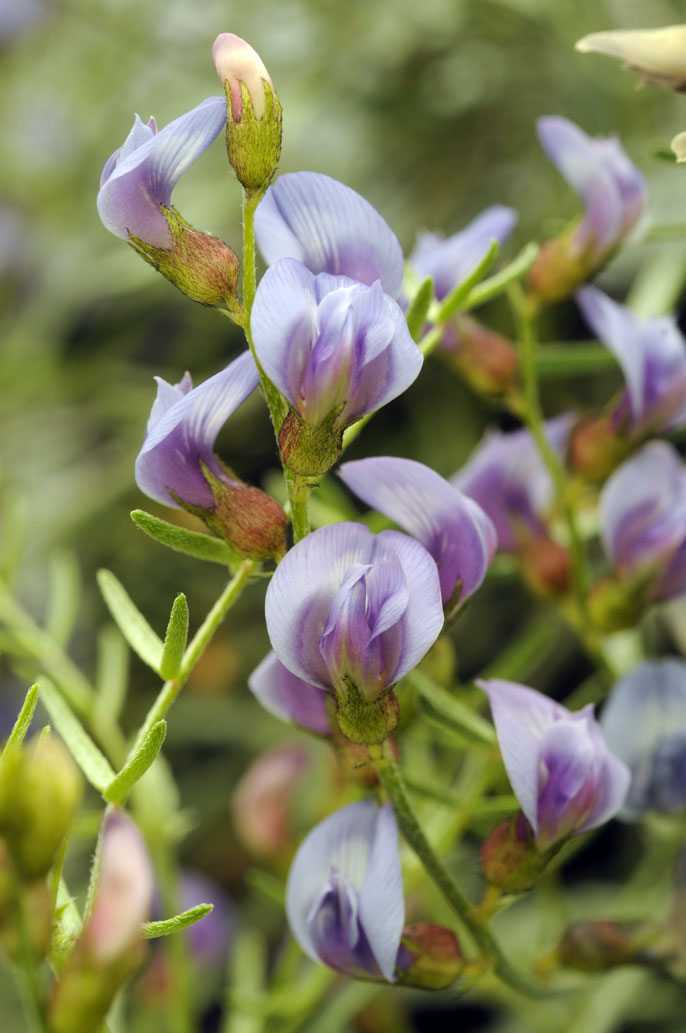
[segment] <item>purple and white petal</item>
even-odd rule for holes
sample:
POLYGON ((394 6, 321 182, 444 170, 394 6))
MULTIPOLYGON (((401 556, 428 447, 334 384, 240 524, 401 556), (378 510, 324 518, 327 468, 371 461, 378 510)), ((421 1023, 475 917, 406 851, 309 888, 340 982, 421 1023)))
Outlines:
POLYGON ((298 172, 280 176, 267 192, 257 209, 255 217, 255 230, 259 248, 269 266, 284 258, 295 258, 304 264, 315 274, 323 272, 342 275, 370 286, 379 279, 385 292, 394 299, 399 297, 403 275, 403 256, 399 242, 387 223, 366 200, 349 187, 325 175, 312 172, 298 172))
POLYGON ((170 207, 172 190, 183 173, 209 146, 220 133, 226 121, 226 100, 223 96, 209 98, 156 133, 153 119, 146 128, 137 117, 132 130, 124 144, 107 162, 97 200, 98 213, 105 227, 116 235, 126 240, 134 236, 157 248, 168 249, 172 246, 172 235, 160 206, 170 207))
POLYGON ((359 894, 359 919, 374 956, 385 979, 389 982, 395 981, 395 964, 405 919, 405 910, 396 818, 391 805, 387 803, 378 811, 374 833, 374 839, 367 869, 359 894))
POLYGON ((217 435, 226 421, 254 390, 259 380, 255 364, 250 353, 246 352, 233 361, 222 371, 191 390, 188 374, 176 387, 159 381, 158 395, 150 417, 144 443, 136 460, 135 475, 138 486, 145 494, 163 504, 175 507, 179 505, 169 493, 169 489, 189 504, 208 509, 214 504, 212 493, 203 475, 200 460, 220 479, 227 480, 227 474, 214 455, 213 448, 217 435), (174 402, 172 391, 178 396, 174 402))
POLYGON ((320 689, 309 684, 290 672, 278 659, 274 652, 270 652, 252 673, 247 681, 250 690, 266 710, 282 720, 289 721, 318 735, 327 736, 332 734, 327 707, 327 694, 320 689))
POLYGON ((479 505, 434 471, 420 463, 397 457, 374 457, 343 464, 338 473, 346 485, 367 503, 395 521, 409 534, 418 539, 431 555, 438 566, 443 604, 447 604, 454 596, 458 579, 460 583, 460 599, 465 601, 482 583, 497 545, 495 526, 479 505))

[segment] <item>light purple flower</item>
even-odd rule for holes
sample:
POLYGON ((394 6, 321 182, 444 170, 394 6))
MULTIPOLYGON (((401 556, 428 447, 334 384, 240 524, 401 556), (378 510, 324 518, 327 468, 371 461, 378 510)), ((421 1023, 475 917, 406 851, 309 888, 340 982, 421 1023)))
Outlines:
POLYGON ((443 604, 464 602, 482 583, 497 546, 497 537, 494 525, 478 504, 431 469, 415 461, 394 457, 376 457, 346 463, 339 469, 339 475, 346 485, 367 503, 398 523, 406 532, 419 540, 436 562, 439 574, 443 604))
POLYGON ((538 120, 537 129, 540 141, 548 157, 583 201, 585 208, 584 218, 574 229, 571 240, 573 249, 595 268, 609 256, 638 221, 646 208, 647 194, 644 177, 629 159, 616 138, 591 138, 570 120, 557 116, 547 116, 538 120))
POLYGON ((591 328, 616 357, 624 373, 627 389, 614 411, 614 422, 620 426, 628 421, 634 436, 672 430, 686 425, 686 343, 673 317, 640 319, 624 306, 615 302, 597 288, 588 286, 578 290, 576 297, 585 318, 591 328))
POLYGON ((315 276, 300 261, 283 258, 267 271, 258 288, 252 313, 251 325, 256 354, 267 376, 279 389, 306 424, 317 428, 335 410, 341 409, 336 419, 336 428, 341 429, 385 404, 403 392, 417 377, 422 365, 422 355, 410 336, 400 306, 384 293, 379 282, 367 286, 345 277, 321 273, 315 276))
POLYGON ((615 815, 623 803, 630 781, 628 767, 609 752, 590 705, 574 713, 540 693, 523 685, 497 679, 477 682, 488 696, 504 764, 514 792, 523 812, 534 832, 537 848, 544 851, 575 833, 580 833, 601 825, 615 815))
POLYGON ((630 820, 638 818, 648 810, 669 814, 686 813, 686 661, 668 659, 657 662, 645 662, 629 673, 613 688, 601 717, 601 726, 609 748, 628 765, 632 775, 631 786, 620 816, 630 820))
POLYGON ((171 230, 161 209, 170 207, 172 190, 184 172, 209 146, 220 133, 226 121, 226 100, 224 96, 209 97, 189 112, 171 122, 158 133, 154 117, 145 125, 136 114, 133 127, 124 143, 108 160, 103 170, 97 204, 101 221, 110 232, 126 240, 133 236, 158 249, 171 249, 173 242, 171 230))
POLYGON ((648 598, 657 601, 686 593, 686 471, 676 450, 666 442, 651 442, 619 467, 606 483, 600 499, 603 544, 619 579, 643 587, 648 598))
POLYGON ((334 692, 342 701, 348 698, 350 683, 367 701, 377 697, 416 666, 436 639, 444 622, 439 581, 435 562, 421 544, 399 532, 387 531, 375 536, 369 529, 358 523, 339 523, 316 530, 292 548, 277 567, 267 591, 265 608, 267 628, 273 649, 281 662, 294 674, 318 688, 334 692))
POLYGON ((488 208, 478 216, 463 230, 447 238, 431 233, 420 233, 408 263, 424 278, 429 277, 433 279, 436 298, 441 301, 473 271, 486 254, 493 239, 503 246, 517 221, 517 214, 513 209, 498 205, 488 208))
POLYGON ((255 389, 259 378, 251 353, 245 352, 233 361, 223 370, 193 389, 190 376, 187 372, 178 384, 172 385, 157 377, 158 391, 148 422, 145 441, 136 460, 135 475, 138 486, 146 495, 167 506, 178 507, 179 503, 170 495, 170 489, 187 504, 206 509, 213 507, 215 501, 200 464, 201 460, 218 479, 231 486, 241 483, 230 477, 213 452, 214 442, 224 423, 255 389))
POLYGON ((323 690, 308 683, 292 673, 279 661, 274 652, 270 652, 250 675, 247 686, 265 709, 280 719, 291 722, 318 735, 328 736, 332 733, 327 706, 327 695, 323 690))
MULTIPOLYGON (((499 551, 517 551, 522 539, 530 535, 547 535, 545 521, 554 499, 554 487, 529 430, 524 429, 510 433, 492 431, 487 434, 466 465, 450 480, 454 485, 477 502, 495 525, 499 551)), ((546 422, 546 433, 556 451, 563 452, 573 420, 569 413, 546 422)))
POLYGON ((297 852, 289 874, 286 893, 286 909, 291 930, 305 953, 314 961, 320 961, 337 971, 354 976, 395 981, 395 965, 404 923, 404 902, 395 817, 389 803, 378 809, 371 800, 354 803, 332 814, 309 833, 297 852))
POLYGON ((366 200, 349 187, 325 175, 312 172, 299 172, 283 175, 270 187, 256 211, 255 229, 258 246, 266 262, 271 265, 283 258, 299 259, 314 275, 322 272, 346 276, 369 286, 380 280, 385 293, 396 299, 400 296, 404 264, 402 250, 396 236, 385 221, 366 200))

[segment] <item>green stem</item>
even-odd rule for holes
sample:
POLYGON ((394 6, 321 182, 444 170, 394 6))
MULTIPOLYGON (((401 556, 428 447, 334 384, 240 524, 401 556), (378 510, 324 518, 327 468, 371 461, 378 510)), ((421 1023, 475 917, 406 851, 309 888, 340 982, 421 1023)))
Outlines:
POLYGON ((310 526, 308 510, 308 502, 311 488, 306 477, 296 474, 285 468, 284 476, 288 491, 291 521, 294 539, 296 543, 310 533, 310 526))
POLYGON ((537 341, 535 329, 535 311, 532 304, 520 291, 512 287, 510 295, 518 326, 519 349, 524 391, 524 418, 544 463, 552 479, 559 505, 568 530, 571 557, 573 590, 580 621, 584 630, 590 628, 587 603, 589 583, 588 565, 584 547, 576 522, 574 510, 571 504, 565 467, 546 435, 539 394, 537 364, 537 341))
POLYGON ((133 756, 154 724, 163 719, 188 679, 192 671, 227 613, 239 598, 256 566, 256 561, 246 559, 240 566, 236 574, 228 583, 186 649, 178 675, 164 684, 139 731, 134 745, 129 753, 128 760, 133 756))
POLYGON ((502 953, 490 931, 480 923, 477 908, 470 902, 434 850, 427 838, 410 803, 402 775, 387 743, 383 747, 383 755, 374 761, 375 767, 392 805, 404 837, 422 862, 425 869, 459 918, 469 931, 478 946, 484 960, 505 983, 525 994, 534 997, 542 996, 544 992, 527 981, 516 972, 502 953))
POLYGON ((18 937, 18 956, 17 960, 21 975, 21 980, 26 1011, 31 1030, 37 1033, 43 1033, 46 1029, 46 1020, 42 989, 39 974, 38 962, 33 945, 21 895, 21 885, 14 865, 11 861, 12 904, 15 926, 18 937))

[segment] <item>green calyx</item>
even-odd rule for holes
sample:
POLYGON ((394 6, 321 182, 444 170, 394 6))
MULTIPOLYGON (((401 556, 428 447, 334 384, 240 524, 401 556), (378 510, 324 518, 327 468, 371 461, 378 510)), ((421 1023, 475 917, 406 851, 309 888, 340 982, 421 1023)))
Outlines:
POLYGON ((337 721, 340 729, 345 736, 354 743, 368 745, 383 743, 397 725, 399 711, 397 698, 390 688, 372 700, 367 700, 359 691, 351 680, 347 680, 347 690, 345 698, 337 697, 337 721))
POLYGON ((226 143, 229 160, 239 181, 249 193, 259 193, 265 191, 276 171, 281 151, 282 129, 282 107, 270 83, 264 80, 265 110, 259 118, 255 115, 250 94, 245 83, 241 81, 242 111, 240 120, 235 121, 232 116, 230 88, 226 81, 227 111, 226 143))
POLYGON ((330 413, 323 423, 314 428, 307 424, 292 408, 279 429, 278 440, 282 461, 287 468, 297 474, 307 477, 319 477, 326 473, 338 460, 342 452, 343 432, 335 425, 340 412, 340 407, 330 413))

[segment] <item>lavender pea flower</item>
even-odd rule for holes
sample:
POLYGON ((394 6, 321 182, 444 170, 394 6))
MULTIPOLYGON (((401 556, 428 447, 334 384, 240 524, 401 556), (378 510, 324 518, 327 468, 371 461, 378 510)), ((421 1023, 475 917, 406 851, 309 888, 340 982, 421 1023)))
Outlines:
POLYGON ((400 296, 404 264, 402 250, 396 236, 385 221, 365 199, 349 187, 325 175, 312 172, 299 172, 283 175, 270 187, 255 213, 255 229, 258 246, 266 262, 271 265, 283 258, 293 258, 303 263, 314 274, 323 273, 342 275, 371 287, 378 280, 386 294, 395 299, 400 296))
POLYGON ((280 661, 274 652, 270 652, 252 673, 248 681, 248 687, 265 709, 282 720, 291 722, 318 735, 330 737, 331 730, 327 704, 327 693, 320 688, 312 685, 290 672, 280 661))
POLYGON ((366 800, 352 804, 332 814, 309 833, 296 854, 288 879, 286 894, 286 909, 291 930, 304 951, 312 960, 322 962, 337 971, 353 976, 394 982, 396 962, 404 923, 404 902, 395 817, 389 803, 378 809, 372 801, 366 800))
POLYGON ((250 353, 246 351, 220 372, 193 389, 188 372, 176 386, 158 378, 158 394, 150 414, 144 443, 136 460, 135 473, 137 485, 145 494, 164 505, 188 509, 198 515, 242 554, 256 558, 280 554, 285 546, 285 516, 277 503, 259 489, 246 485, 225 468, 213 451, 215 439, 226 421, 254 390, 258 382, 257 369, 250 353))
POLYGON ((434 559, 438 568, 443 605, 451 611, 466 600, 482 583, 497 547, 496 530, 491 520, 477 503, 423 464, 398 457, 376 457, 346 463, 340 468, 339 475, 346 485, 368 504, 395 521, 409 534, 418 539, 434 559))
POLYGON ((336 696, 339 725, 346 736, 356 742, 372 743, 383 740, 397 722, 397 703, 388 690, 419 663, 439 634, 443 621, 440 585, 435 562, 420 543, 396 531, 386 531, 376 536, 360 523, 341 523, 318 529, 288 552, 277 568, 267 590, 265 613, 270 642, 279 660, 297 677, 336 696))
POLYGON ((266 374, 288 401, 292 408, 280 431, 279 442, 284 463, 296 472, 311 476, 326 472, 339 456, 343 429, 398 396, 415 380, 422 366, 422 355, 409 334, 402 310, 376 281, 371 287, 344 277, 321 273, 314 275, 299 261, 283 258, 267 271, 258 288, 250 320, 256 355, 266 374))
POLYGON ((537 849, 543 853, 570 836, 599 826, 615 815, 621 806, 628 790, 630 775, 627 766, 609 751, 590 705, 575 714, 531 688, 507 681, 493 679, 476 682, 488 695, 504 764, 520 806, 533 831, 537 849))
POLYGON ((614 568, 614 577, 622 594, 630 601, 636 595, 640 604, 668 599, 686 593, 686 471, 676 450, 666 442, 653 442, 644 446, 637 454, 620 466, 608 481, 601 496, 601 523, 603 544, 614 568))
POLYGON ((668 659, 657 662, 645 662, 629 673, 613 688, 601 717, 601 726, 609 748, 628 765, 632 775, 631 788, 619 816, 629 820, 639 819, 647 810, 668 814, 686 814, 686 661, 668 659))
POLYGON ((593 139, 568 120, 555 115, 539 119, 537 126, 540 141, 548 156, 583 201, 586 209, 583 218, 574 222, 562 235, 548 242, 543 248, 529 275, 530 287, 538 300, 552 302, 567 297, 573 290, 596 272, 614 253, 642 215, 647 205, 647 192, 644 178, 627 156, 616 138, 593 139))

